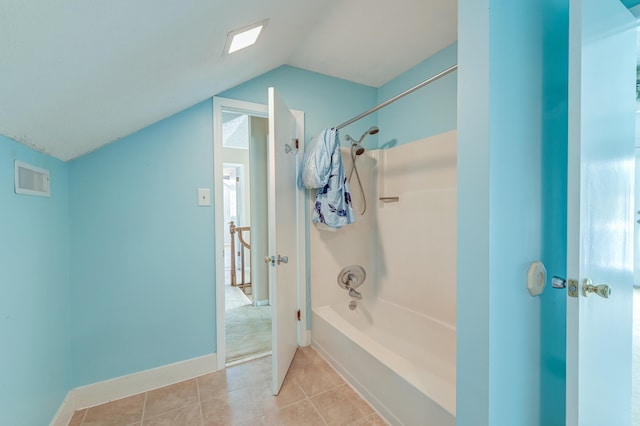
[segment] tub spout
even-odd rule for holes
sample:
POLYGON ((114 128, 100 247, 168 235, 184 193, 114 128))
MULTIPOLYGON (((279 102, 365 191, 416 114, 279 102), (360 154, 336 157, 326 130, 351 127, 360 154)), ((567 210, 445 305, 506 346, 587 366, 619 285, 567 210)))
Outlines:
POLYGON ((354 298, 355 299, 362 300, 362 296, 361 293, 356 290, 350 287, 348 292, 350 297, 354 298))

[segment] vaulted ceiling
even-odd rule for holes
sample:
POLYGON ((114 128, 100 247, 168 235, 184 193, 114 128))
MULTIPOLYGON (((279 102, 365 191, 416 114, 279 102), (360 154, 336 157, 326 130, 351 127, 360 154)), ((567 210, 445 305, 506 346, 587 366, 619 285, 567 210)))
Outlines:
POLYGON ((190 0, 92 0, 1 0, 0 5, 0 133, 32 147, 66 161, 127 135, 196 103, 279 66, 286 64, 376 87, 380 86, 457 39, 457 3, 453 0, 190 0), (232 55, 222 55, 228 32, 268 18, 269 22, 257 44, 232 55))

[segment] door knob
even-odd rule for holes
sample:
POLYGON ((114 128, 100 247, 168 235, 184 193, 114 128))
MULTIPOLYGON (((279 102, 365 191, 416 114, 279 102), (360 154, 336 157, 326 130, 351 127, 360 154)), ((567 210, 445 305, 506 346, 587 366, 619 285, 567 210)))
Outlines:
POLYGON ((288 262, 288 256, 284 256, 278 255, 277 260, 277 264, 280 265, 282 263, 287 264, 288 262))
POLYGON ((591 294, 596 294, 604 298, 608 298, 611 294, 611 288, 606 284, 602 284, 594 286, 592 283, 591 279, 588 278, 583 280, 583 293, 585 297, 591 294))
POLYGON ((265 256, 264 259, 264 263, 267 264, 272 263, 270 264, 275 264, 275 258, 271 256, 265 256))

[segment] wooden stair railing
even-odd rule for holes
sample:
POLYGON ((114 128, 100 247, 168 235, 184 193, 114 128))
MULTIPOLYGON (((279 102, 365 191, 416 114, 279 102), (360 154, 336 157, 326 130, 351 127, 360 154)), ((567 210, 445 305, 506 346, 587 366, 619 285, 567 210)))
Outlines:
POLYGON ((246 279, 245 272, 245 248, 249 251, 248 258, 249 267, 251 264, 251 244, 245 240, 243 236, 243 232, 250 233, 251 229, 250 227, 237 227, 233 221, 229 222, 229 227, 231 238, 231 285, 239 287, 247 295, 247 289, 251 287, 251 269, 249 272, 248 282, 246 279), (236 273, 236 258, 240 256, 241 268, 241 280, 238 284, 236 273), (236 254, 235 241, 235 235, 236 233, 240 244, 239 250, 236 254))

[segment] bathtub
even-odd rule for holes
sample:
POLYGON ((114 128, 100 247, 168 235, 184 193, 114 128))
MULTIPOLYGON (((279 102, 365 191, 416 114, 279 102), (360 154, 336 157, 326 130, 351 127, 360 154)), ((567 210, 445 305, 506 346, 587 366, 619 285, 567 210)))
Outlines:
POLYGON ((349 298, 338 304, 315 307, 312 311, 312 345, 391 425, 455 425, 455 351, 456 337, 455 328, 381 299, 370 302, 360 302, 355 310, 348 310, 349 298))

